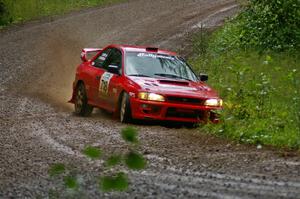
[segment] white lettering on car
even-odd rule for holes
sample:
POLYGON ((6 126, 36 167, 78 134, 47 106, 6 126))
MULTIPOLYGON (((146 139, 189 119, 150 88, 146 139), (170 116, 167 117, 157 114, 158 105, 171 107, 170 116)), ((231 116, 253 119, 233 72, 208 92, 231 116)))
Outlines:
POLYGON ((171 56, 157 54, 147 53, 140 53, 136 55, 139 57, 149 57, 157 59, 158 58, 164 59, 175 60, 175 58, 171 56))

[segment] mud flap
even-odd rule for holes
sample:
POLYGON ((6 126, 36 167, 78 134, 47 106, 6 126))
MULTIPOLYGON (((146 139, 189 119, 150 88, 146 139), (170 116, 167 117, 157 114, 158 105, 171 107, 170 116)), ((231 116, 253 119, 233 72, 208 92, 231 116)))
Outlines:
POLYGON ((75 101, 75 97, 73 95, 72 98, 67 102, 69 103, 73 103, 74 105, 75 101))
POLYGON ((73 103, 74 104, 75 103, 75 99, 76 89, 75 90, 73 86, 72 98, 71 96, 71 99, 67 102, 69 103, 73 103))

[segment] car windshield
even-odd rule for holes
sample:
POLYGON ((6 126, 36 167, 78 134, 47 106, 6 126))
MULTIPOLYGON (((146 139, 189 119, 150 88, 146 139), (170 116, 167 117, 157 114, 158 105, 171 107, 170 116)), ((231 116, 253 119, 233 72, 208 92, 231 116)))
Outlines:
POLYGON ((126 75, 130 76, 151 77, 161 77, 166 78, 179 79, 193 81, 197 81, 197 77, 187 64, 181 59, 179 57, 160 54, 151 53, 137 52, 130 52, 126 54, 126 64, 125 71, 126 75))

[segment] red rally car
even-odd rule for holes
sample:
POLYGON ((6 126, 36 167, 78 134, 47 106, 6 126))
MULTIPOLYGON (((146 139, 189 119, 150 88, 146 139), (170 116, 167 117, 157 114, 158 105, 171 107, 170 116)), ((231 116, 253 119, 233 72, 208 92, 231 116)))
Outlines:
POLYGON ((204 82, 208 80, 208 75, 201 74, 198 78, 187 63, 175 53, 156 48, 148 47, 121 45, 110 45, 103 49, 93 49, 91 48, 83 49, 81 55, 82 63, 78 66, 73 87, 73 94, 70 102, 75 104, 75 113, 82 116, 87 116, 92 113, 93 107, 101 108, 114 113, 119 117, 121 122, 129 123, 132 119, 153 120, 162 120, 194 123, 210 121, 216 123, 219 121, 217 112, 222 109, 222 102, 217 93, 204 82), (86 58, 92 53, 97 54, 90 59, 86 58))

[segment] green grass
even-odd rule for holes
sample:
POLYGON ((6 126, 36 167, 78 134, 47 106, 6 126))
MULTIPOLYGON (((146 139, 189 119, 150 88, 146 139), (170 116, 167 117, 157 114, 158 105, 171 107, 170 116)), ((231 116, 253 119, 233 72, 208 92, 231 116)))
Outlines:
POLYGON ((244 143, 268 145, 286 148, 300 149, 300 52, 296 51, 280 52, 263 52, 253 49, 241 49, 235 43, 236 22, 228 22, 224 27, 209 36, 205 33, 195 35, 194 40, 194 57, 191 61, 197 72, 207 72, 210 78, 208 83, 218 91, 225 102, 222 123, 217 125, 208 125, 202 128, 207 132, 212 133, 244 143))
POLYGON ((3 2, 4 8, 2 13, 0 13, 0 25, 7 25, 13 23, 17 23, 39 18, 45 16, 60 15, 71 11, 80 9, 88 7, 100 6, 114 3, 123 1, 121 0, 0 0, 0 2, 3 2))

